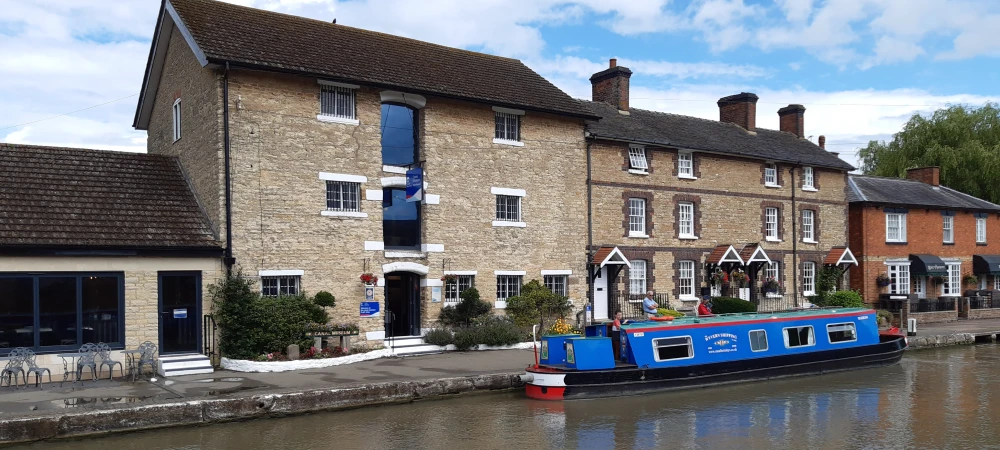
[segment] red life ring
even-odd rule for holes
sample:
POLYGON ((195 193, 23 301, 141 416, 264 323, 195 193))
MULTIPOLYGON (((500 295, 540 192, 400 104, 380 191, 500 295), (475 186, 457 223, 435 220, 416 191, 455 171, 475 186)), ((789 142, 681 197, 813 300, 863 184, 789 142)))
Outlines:
POLYGON ((650 318, 650 320, 655 321, 670 321, 674 320, 674 317, 670 316, 655 316, 650 318))

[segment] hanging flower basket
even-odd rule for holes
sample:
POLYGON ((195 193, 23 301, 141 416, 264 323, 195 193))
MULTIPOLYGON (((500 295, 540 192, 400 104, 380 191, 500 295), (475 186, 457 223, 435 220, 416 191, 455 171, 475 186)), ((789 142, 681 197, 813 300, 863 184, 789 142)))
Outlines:
POLYGON ((708 275, 708 280, 710 284, 714 285, 721 284, 726 278, 726 274, 722 270, 717 268, 708 275))
POLYGON ((745 287, 749 280, 749 276, 741 269, 736 269, 731 273, 729 275, 730 282, 733 286, 740 287, 745 287))
POLYGON ((884 273, 877 275, 875 282, 876 281, 877 286, 881 288, 884 287, 888 286, 892 283, 891 282, 890 278, 884 273))
POLYGON ((979 280, 976 276, 970 274, 963 276, 963 284, 968 286, 969 285, 973 285, 977 284, 979 280))
POLYGON ((366 285, 377 285, 378 277, 371 273, 363 273, 360 277, 361 282, 366 285))
POLYGON ((780 287, 780 283, 772 277, 767 278, 762 284, 762 288, 765 293, 776 293, 780 287))
POLYGON ((441 277, 441 281, 446 283, 451 282, 457 280, 458 276, 453 274, 447 274, 441 277))

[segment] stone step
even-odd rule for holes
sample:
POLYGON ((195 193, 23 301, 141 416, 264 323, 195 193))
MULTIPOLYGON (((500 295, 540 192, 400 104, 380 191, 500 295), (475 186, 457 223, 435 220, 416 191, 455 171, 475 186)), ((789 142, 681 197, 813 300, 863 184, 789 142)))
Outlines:
POLYGON ((444 348, 439 346, 427 344, 419 344, 421 345, 416 345, 401 347, 396 347, 392 349, 394 354, 398 356, 409 356, 425 354, 441 353, 444 352, 444 348))
POLYGON ((198 374, 210 374, 214 372, 210 359, 207 356, 199 354, 182 354, 178 355, 167 355, 159 357, 157 367, 157 373, 163 377, 198 374))

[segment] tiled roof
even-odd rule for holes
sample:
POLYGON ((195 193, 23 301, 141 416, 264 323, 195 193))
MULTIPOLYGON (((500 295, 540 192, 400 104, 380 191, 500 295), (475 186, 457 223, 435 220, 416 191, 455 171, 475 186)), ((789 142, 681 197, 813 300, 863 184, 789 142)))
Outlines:
POLYGON ((858 264, 852 253, 847 247, 837 246, 839 247, 832 247, 824 259, 823 264, 826 265, 837 265, 844 258, 846 263, 858 264), (845 254, 850 257, 846 258, 845 259, 845 254))
POLYGON ((1000 206, 944 186, 933 186, 916 180, 855 175, 851 175, 849 179, 848 202, 861 202, 888 205, 916 206, 945 209, 951 209, 989 211, 1000 211, 1000 206))
POLYGON ((132 153, 6 144, 0 143, 0 248, 56 248, 173 249, 204 250, 221 248, 187 184, 176 160, 170 157, 132 153))
POLYGON ((628 115, 621 114, 616 108, 601 102, 580 101, 601 117, 600 121, 588 122, 587 131, 596 137, 695 150, 700 150, 773 161, 832 168, 846 171, 854 168, 834 154, 820 148, 811 142, 786 132, 757 128, 755 134, 751 134, 738 125, 693 117, 631 108, 628 115))
POLYGON ((589 117, 590 111, 518 60, 458 49, 332 23, 209 0, 168 0, 208 61, 235 63, 273 70, 285 71, 384 87, 393 87, 417 93, 426 93, 534 110, 589 117))

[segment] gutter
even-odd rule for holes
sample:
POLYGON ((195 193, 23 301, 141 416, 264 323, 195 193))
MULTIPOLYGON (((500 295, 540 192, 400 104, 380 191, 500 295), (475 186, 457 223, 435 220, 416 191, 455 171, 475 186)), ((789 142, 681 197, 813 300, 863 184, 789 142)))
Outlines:
POLYGON ((231 154, 229 124, 229 65, 227 61, 225 68, 223 82, 223 120, 224 142, 225 211, 226 229, 226 238, 225 253, 223 261, 226 267, 227 275, 231 275, 233 266, 235 263, 232 250, 232 216, 231 181, 231 154))

